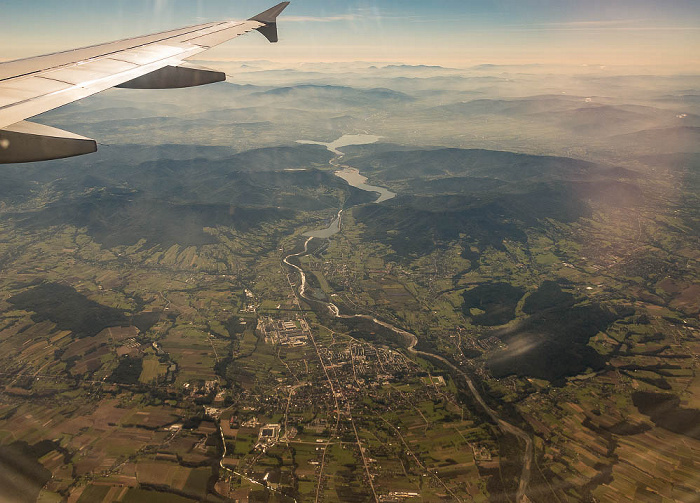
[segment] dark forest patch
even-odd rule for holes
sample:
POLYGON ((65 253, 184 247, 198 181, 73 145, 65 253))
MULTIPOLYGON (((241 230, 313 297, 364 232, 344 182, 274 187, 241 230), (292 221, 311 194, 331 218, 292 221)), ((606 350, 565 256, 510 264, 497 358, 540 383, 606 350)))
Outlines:
POLYGON ((241 232, 250 232, 267 223, 283 223, 294 219, 298 211, 316 211, 337 208, 339 196, 347 206, 371 202, 377 196, 351 186, 328 171, 312 168, 318 165, 326 165, 331 154, 320 148, 279 147, 245 152, 223 160, 196 159, 192 160, 161 159, 136 165, 121 166, 117 171, 111 165, 72 170, 63 178, 46 180, 44 174, 30 169, 26 176, 37 181, 37 191, 45 184, 51 184, 51 189, 63 193, 58 201, 35 211, 22 211, 13 215, 20 227, 32 230, 68 225, 87 229, 88 234, 105 247, 130 246, 144 239, 150 244, 167 248, 175 244, 185 247, 213 244, 218 241, 203 228, 228 227, 241 232))
POLYGON ((126 356, 120 359, 117 367, 108 379, 111 382, 130 385, 138 384, 140 375, 143 367, 141 358, 137 358, 126 356))
POLYGON ((633 403, 639 410, 643 414, 648 415, 654 424, 670 431, 700 440, 700 410, 694 409, 689 409, 680 407, 680 400, 677 396, 670 394, 639 391, 632 394, 633 403))
POLYGON ((414 254, 420 256, 426 255, 448 242, 461 241, 464 247, 473 244, 482 249, 490 247, 504 251, 504 240, 526 243, 528 229, 539 225, 543 219, 551 218, 564 222, 572 222, 581 217, 590 216, 590 207, 571 190, 560 184, 531 184, 518 187, 518 192, 506 193, 499 191, 469 195, 452 195, 418 196, 402 195, 378 205, 361 206, 353 209, 353 217, 365 226, 364 239, 388 243, 400 258, 414 254))
POLYGON ((485 177, 507 181, 520 181, 532 179, 543 180, 559 180, 563 179, 580 180, 594 175, 607 174, 610 168, 585 161, 566 157, 540 156, 502 151, 471 149, 446 148, 445 149, 379 152, 368 156, 353 158, 352 163, 362 171, 366 171, 383 180, 389 180, 431 176, 456 176, 485 177))
POLYGON ((470 246, 464 246, 463 252, 459 255, 464 259, 470 261, 470 266, 469 270, 465 271, 465 273, 478 268, 480 264, 480 253, 472 250, 470 246))
POLYGON ((132 317, 132 324, 138 328, 141 332, 145 332, 149 330, 156 324, 160 321, 161 312, 157 311, 151 311, 149 312, 144 312, 137 314, 132 317))
POLYGON ((497 352, 488 360, 488 366, 495 377, 504 377, 508 375, 529 376, 547 380, 558 386, 564 385, 566 376, 573 376, 584 372, 588 369, 599 370, 605 366, 605 358, 588 345, 589 340, 621 316, 604 309, 598 304, 581 306, 554 308, 531 317, 512 329, 496 333, 509 347, 497 352))
POLYGON ((89 299, 71 287, 55 283, 46 283, 12 297, 8 300, 19 309, 33 312, 32 320, 37 323, 49 320, 55 323, 58 330, 70 330, 80 338, 94 336, 106 328, 117 326, 129 326, 129 321, 122 311, 102 305, 89 299))
POLYGON ((476 324, 489 326, 502 325, 515 318, 515 308, 525 292, 524 290, 513 286, 508 283, 493 283, 477 286, 476 288, 466 291, 462 295, 464 300, 462 307, 464 314, 471 317, 476 324), (478 309, 485 312, 482 314, 472 315, 470 309, 478 309))
POLYGON ((132 246, 142 239, 166 248, 176 244, 184 247, 214 244, 218 239, 204 231, 205 227, 227 226, 246 233, 264 223, 294 218, 294 211, 285 211, 274 208, 248 208, 236 207, 229 204, 177 203, 159 200, 150 200, 136 194, 122 194, 112 193, 92 195, 56 204, 39 212, 19 216, 21 226, 31 229, 39 229, 53 226, 70 225, 85 229, 99 243, 109 248, 117 246, 132 246))
POLYGON ((574 305, 574 295, 563 292, 558 284, 553 281, 544 281, 537 290, 525 299, 523 306, 523 312, 530 314, 555 307, 562 307, 574 305))
POLYGON ((245 329, 247 328, 247 324, 244 320, 237 316, 232 316, 225 321, 225 327, 231 339, 233 340, 237 339, 240 335, 244 333, 245 329))
POLYGON ((341 327, 353 337, 367 341, 373 344, 385 344, 392 347, 406 347, 410 342, 407 338, 384 326, 380 325, 369 319, 357 316, 359 317, 345 318, 337 322, 341 327))

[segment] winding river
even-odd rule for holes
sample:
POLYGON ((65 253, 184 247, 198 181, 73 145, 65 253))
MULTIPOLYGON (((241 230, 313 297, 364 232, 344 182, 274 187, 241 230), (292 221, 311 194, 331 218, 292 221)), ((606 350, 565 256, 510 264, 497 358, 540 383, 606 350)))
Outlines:
MULTIPOLYGON (((333 142, 328 143, 324 142, 308 140, 298 140, 297 143, 319 145, 324 146, 331 152, 335 154, 334 158, 330 160, 329 164, 335 168, 334 174, 345 181, 352 186, 365 191, 377 193, 378 197, 373 203, 379 203, 393 198, 397 195, 384 187, 375 186, 367 184, 367 177, 363 176, 356 168, 342 164, 340 162, 345 154, 338 149, 346 146, 357 145, 365 145, 375 143, 381 139, 380 136, 362 134, 358 135, 344 135, 333 142)), ((311 233, 304 234, 305 236, 314 237, 329 237, 340 230, 340 215, 339 213, 337 226, 337 230, 329 235, 317 236, 311 233)), ((335 221, 333 221, 328 229, 334 228, 335 221)))
MULTIPOLYGON (((517 503, 524 503, 528 501, 526 494, 529 483, 534 455, 533 439, 523 430, 501 418, 485 401, 469 376, 462 370, 440 355, 417 350, 418 339, 416 335, 369 315, 361 314, 341 314, 340 309, 334 303, 320 301, 306 295, 307 285, 306 275, 303 269, 289 261, 294 257, 301 257, 309 253, 309 244, 314 238, 327 239, 339 232, 341 228, 343 210, 341 209, 335 218, 326 229, 308 232, 303 235, 307 238, 302 252, 288 255, 283 259, 283 263, 294 269, 300 274, 301 280, 299 295, 310 303, 325 306, 331 316, 344 319, 363 318, 392 331, 401 337, 408 352, 437 360, 457 374, 463 379, 476 401, 503 433, 515 436, 525 444, 522 463, 522 468, 516 498, 517 503)), ((329 162, 338 169, 335 174, 347 181, 350 185, 366 191, 378 193, 377 203, 393 198, 396 194, 384 188, 366 185, 367 178, 361 175, 357 169, 339 163, 344 154, 338 150, 341 146, 374 143, 381 137, 366 135, 346 135, 331 143, 308 141, 299 141, 299 143, 324 145, 337 156, 329 162)))
POLYGON ((339 232, 341 228, 341 222, 343 210, 341 209, 338 213, 336 217, 332 220, 330 224, 327 228, 319 230, 309 231, 303 234, 303 236, 307 237, 324 239, 325 238, 329 238, 339 232))
MULTIPOLYGON (((497 413, 485 401, 469 376, 463 371, 443 357, 436 354, 417 350, 418 337, 414 334, 371 316, 363 314, 341 314, 339 308, 331 302, 324 302, 311 298, 306 295, 307 284, 305 271, 288 260, 294 257, 301 257, 309 253, 309 243, 316 237, 312 236, 306 239, 303 250, 297 253, 288 255, 283 259, 283 263, 294 269, 300 274, 301 280, 299 291, 299 296, 312 303, 325 305, 333 317, 345 319, 360 318, 370 320, 376 324, 392 331, 399 335, 405 344, 405 348, 409 353, 434 359, 439 361, 463 378, 475 399, 503 433, 513 435, 525 443, 525 449, 523 453, 523 465, 515 500, 519 503, 528 503, 526 493, 529 483, 534 453, 533 439, 524 431, 499 417, 497 413)), ((226 445, 223 430, 219 429, 223 449, 223 453, 220 459, 220 466, 222 470, 241 477, 254 484, 266 487, 260 482, 251 478, 244 474, 228 468, 223 464, 226 456, 226 445)), ((267 487, 275 492, 279 491, 267 487)))
POLYGON ((516 502, 523 503, 529 501, 526 495, 526 491, 529 483, 534 453, 533 439, 523 430, 499 417, 496 411, 491 408, 485 401, 469 376, 463 371, 442 356, 432 353, 417 350, 418 337, 414 334, 371 316, 363 314, 341 314, 339 308, 331 302, 325 302, 306 296, 307 284, 306 275, 303 269, 289 261, 292 257, 301 257, 309 253, 309 244, 315 237, 308 237, 304 244, 303 251, 288 255, 283 259, 283 263, 293 268, 300 274, 301 280, 299 296, 314 304, 325 305, 329 312, 334 317, 344 319, 360 318, 370 320, 376 324, 392 331, 399 335, 404 342, 406 351, 416 355, 428 357, 439 361, 463 378, 474 398, 503 433, 513 435, 525 443, 525 448, 523 455, 523 464, 516 497, 516 502))

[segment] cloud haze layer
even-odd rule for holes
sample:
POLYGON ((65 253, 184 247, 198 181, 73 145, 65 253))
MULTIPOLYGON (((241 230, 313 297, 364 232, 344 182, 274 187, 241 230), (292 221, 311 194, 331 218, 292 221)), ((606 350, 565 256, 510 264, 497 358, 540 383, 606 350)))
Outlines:
MULTIPOLYGON (((249 36, 211 52, 211 59, 265 58, 280 61, 354 61, 401 62, 463 66, 484 63, 546 63, 663 66, 679 71, 696 71, 700 66, 700 2, 680 0, 616 0, 612 1, 526 0, 459 1, 445 0, 439 2, 359 0, 341 1, 297 0, 291 4, 279 26, 283 44, 270 48, 262 37, 249 36)), ((9 0, 3 3, 0 28, 4 41, 0 59, 13 59, 222 18, 246 18, 270 6, 275 1, 185 0, 124 0, 109 2, 38 0, 29 9, 25 1, 9 0)))

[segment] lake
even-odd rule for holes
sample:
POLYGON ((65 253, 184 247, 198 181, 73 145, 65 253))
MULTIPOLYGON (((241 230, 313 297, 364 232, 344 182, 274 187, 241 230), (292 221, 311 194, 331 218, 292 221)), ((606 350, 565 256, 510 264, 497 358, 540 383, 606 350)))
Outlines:
POLYGON ((308 140, 298 140, 297 143, 302 144, 324 145, 328 150, 339 156, 343 156, 343 153, 337 149, 347 146, 354 145, 362 145, 375 143, 383 137, 374 135, 358 134, 360 135, 344 135, 335 141, 330 143, 308 140))
POLYGON ((346 181, 350 185, 365 191, 374 192, 379 194, 379 198, 373 202, 378 203, 394 198, 397 195, 385 188, 371 185, 365 183, 368 177, 362 176, 357 168, 345 167, 341 170, 337 170, 334 174, 346 181))

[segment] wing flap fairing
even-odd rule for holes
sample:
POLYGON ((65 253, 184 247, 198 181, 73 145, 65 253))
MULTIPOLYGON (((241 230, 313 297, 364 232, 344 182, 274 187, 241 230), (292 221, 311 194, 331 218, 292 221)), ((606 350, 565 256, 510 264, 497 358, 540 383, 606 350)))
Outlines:
POLYGON ((118 88, 137 89, 170 89, 194 87, 219 82, 226 81, 226 73, 207 69, 186 67, 182 66, 167 66, 160 69, 117 86, 118 88))
POLYGON ((0 130, 0 164, 31 162, 58 159, 91 153, 97 151, 97 145, 95 140, 45 125, 23 121, 0 130))

